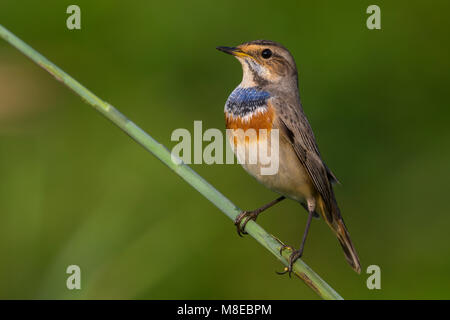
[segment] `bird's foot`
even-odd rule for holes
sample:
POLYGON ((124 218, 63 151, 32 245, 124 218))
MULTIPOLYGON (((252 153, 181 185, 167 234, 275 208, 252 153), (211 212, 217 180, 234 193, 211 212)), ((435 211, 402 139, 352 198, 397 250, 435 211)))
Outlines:
POLYGON ((280 197, 257 209, 252 211, 242 211, 236 218, 234 223, 237 228, 238 235, 242 237, 242 234, 247 234, 245 231, 245 227, 249 220, 257 221, 256 220, 257 216, 262 212, 278 203, 279 202, 285 199, 285 196, 280 196, 280 197), (241 226, 242 219, 243 220, 244 220, 242 224, 241 226))
MULTIPOLYGON (((297 259, 298 259, 302 256, 303 250, 294 250, 291 254, 288 261, 288 266, 284 268, 284 271, 280 272, 276 272, 277 274, 282 275, 288 273, 290 278, 293 270, 293 265, 297 259)), ((286 248, 288 248, 293 249, 289 246, 283 245, 281 249, 280 250, 280 255, 282 251, 282 250, 286 248)))
POLYGON ((236 218, 234 224, 237 228, 237 231, 238 235, 242 237, 242 234, 247 234, 247 232, 245 232, 245 227, 249 220, 257 221, 256 220, 256 219, 259 213, 258 210, 254 210, 256 211, 242 211, 236 218))

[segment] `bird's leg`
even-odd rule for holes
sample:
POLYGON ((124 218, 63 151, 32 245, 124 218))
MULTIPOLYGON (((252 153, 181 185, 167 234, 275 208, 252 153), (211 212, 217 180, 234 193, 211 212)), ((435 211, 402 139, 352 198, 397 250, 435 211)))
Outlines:
MULTIPOLYGON (((284 274, 288 272, 290 277, 291 276, 293 264, 295 263, 295 261, 301 257, 303 253, 304 247, 309 230, 314 213, 314 209, 312 208, 308 205, 308 217, 307 222, 300 247, 299 250, 294 250, 291 254, 289 258, 288 265, 283 272, 278 272, 276 273, 281 275, 284 274)), ((280 250, 280 254, 282 254, 282 251, 286 248, 292 248, 288 246, 284 245, 283 244, 280 250)))
POLYGON ((238 235, 242 237, 242 234, 248 234, 244 231, 245 227, 249 220, 253 220, 255 221, 257 217, 260 213, 273 206, 279 202, 285 199, 285 196, 282 196, 278 198, 259 208, 255 210, 251 211, 242 211, 236 218, 234 223, 237 228, 237 231, 238 235), (244 221, 241 226, 242 219, 244 221))
MULTIPOLYGON (((308 205, 302 202, 300 203, 303 208, 309 213, 308 205)), ((313 213, 313 217, 318 219, 319 218, 319 214, 315 211, 313 213)))

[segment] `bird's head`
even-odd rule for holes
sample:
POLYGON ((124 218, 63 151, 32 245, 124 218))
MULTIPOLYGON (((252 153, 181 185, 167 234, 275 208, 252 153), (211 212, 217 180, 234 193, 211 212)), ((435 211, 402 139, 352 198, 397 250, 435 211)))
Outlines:
POLYGON ((280 90, 298 88, 298 79, 295 61, 289 51, 283 46, 273 41, 263 40, 254 40, 256 41, 247 42, 235 47, 217 47, 217 49, 234 56, 239 60, 242 65, 243 71, 243 79, 241 85, 243 87, 252 87, 257 86, 263 88, 268 88, 272 87, 280 90))

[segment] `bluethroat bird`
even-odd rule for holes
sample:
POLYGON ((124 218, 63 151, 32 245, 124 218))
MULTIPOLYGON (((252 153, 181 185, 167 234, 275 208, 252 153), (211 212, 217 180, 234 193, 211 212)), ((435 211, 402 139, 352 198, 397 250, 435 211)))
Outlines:
MULTIPOLYGON (((243 71, 242 81, 229 97, 225 105, 225 119, 227 129, 240 129, 269 130, 278 129, 279 165, 277 172, 271 175, 262 175, 260 170, 261 164, 257 162, 253 164, 241 163, 245 170, 265 186, 282 196, 254 211, 242 211, 235 220, 238 234, 244 233, 246 223, 250 220, 255 220, 260 213, 286 198, 299 202, 308 211, 308 218, 300 246, 298 250, 292 250, 289 260, 289 266, 285 272, 291 273, 293 264, 302 254, 313 216, 317 217, 321 216, 334 232, 343 249, 347 261, 356 272, 360 273, 361 269, 359 259, 341 215, 334 193, 332 185, 339 181, 322 159, 313 132, 302 108, 298 88, 298 74, 295 62, 289 51, 283 46, 275 42, 266 40, 258 40, 244 43, 236 47, 216 47, 221 51, 233 55, 241 63, 243 71)), ((230 144, 244 144, 247 148, 252 144, 268 143, 263 139, 257 135, 255 139, 237 139, 231 134, 230 144)), ((232 148, 238 157, 238 148, 232 148)), ((282 245, 282 250, 289 246, 282 245)))

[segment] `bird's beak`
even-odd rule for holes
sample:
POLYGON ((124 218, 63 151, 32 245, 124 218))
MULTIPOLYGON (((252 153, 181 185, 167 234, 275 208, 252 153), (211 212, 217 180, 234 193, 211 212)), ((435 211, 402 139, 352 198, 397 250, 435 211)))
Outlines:
POLYGON ((242 51, 240 48, 236 47, 230 47, 220 46, 216 48, 218 50, 237 57, 251 57, 250 55, 242 51))

